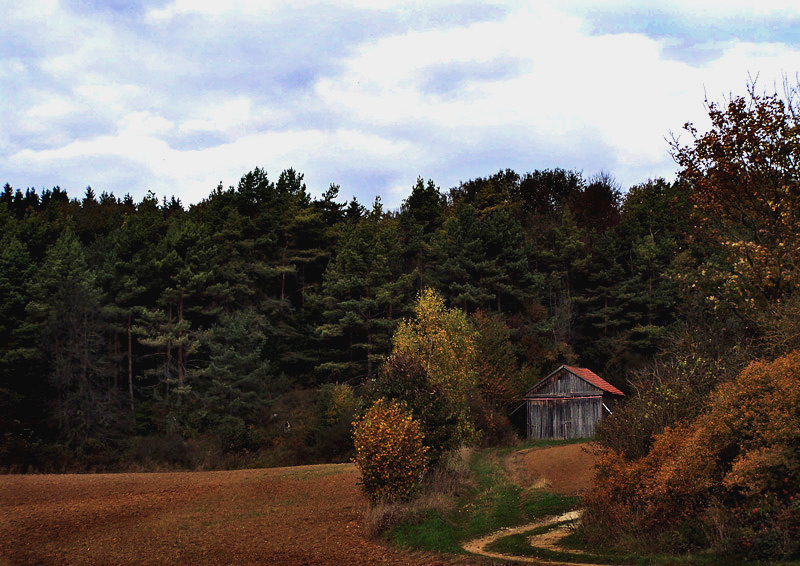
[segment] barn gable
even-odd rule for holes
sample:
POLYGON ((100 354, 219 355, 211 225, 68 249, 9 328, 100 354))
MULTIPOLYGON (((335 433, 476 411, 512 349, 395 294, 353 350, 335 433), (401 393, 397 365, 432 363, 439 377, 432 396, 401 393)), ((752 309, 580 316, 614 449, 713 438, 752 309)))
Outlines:
POLYGON ((607 394, 622 397, 624 393, 588 369, 563 365, 544 378, 526 393, 525 398, 548 395, 565 396, 576 395, 600 395, 607 394))

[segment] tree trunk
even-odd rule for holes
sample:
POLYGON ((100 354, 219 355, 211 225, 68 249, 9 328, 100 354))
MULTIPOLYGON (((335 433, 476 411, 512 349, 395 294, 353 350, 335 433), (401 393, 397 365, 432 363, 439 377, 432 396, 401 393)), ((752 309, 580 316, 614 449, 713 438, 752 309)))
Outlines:
POLYGON ((132 360, 132 346, 131 327, 132 317, 129 313, 127 323, 127 333, 128 351, 127 355, 128 369, 128 386, 131 414, 135 414, 134 402, 133 383, 132 360))
POLYGON ((184 382, 184 372, 183 349, 182 333, 183 311, 183 297, 181 296, 179 300, 179 319, 178 342, 178 358, 177 363, 179 386, 183 386, 184 382))
POLYGON ((82 340, 82 382, 88 385, 89 352, 88 337, 88 317, 85 311, 83 315, 82 340))
POLYGON ((114 375, 114 391, 117 392, 120 373, 120 365, 121 359, 119 345, 119 338, 118 333, 115 329, 113 332, 113 343, 112 352, 114 363, 115 370, 114 375))
POLYGON ((282 312, 283 308, 283 304, 285 296, 285 288, 286 270, 285 272, 286 264, 285 260, 286 252, 286 248, 284 247, 282 254, 281 264, 282 268, 281 273, 281 283, 280 300, 279 311, 282 312))
POLYGON ((370 356, 371 350, 371 342, 372 334, 370 330, 369 323, 370 321, 368 316, 366 321, 367 325, 367 337, 366 335, 367 341, 367 379, 371 379, 372 369, 372 361, 370 356))
POLYGON ((301 264, 300 280, 301 302, 301 310, 304 310, 305 300, 305 263, 301 264))
POLYGON ((166 361, 164 374, 167 391, 167 396, 169 392, 170 365, 171 367, 171 341, 170 337, 172 330, 171 326, 172 322, 172 305, 170 304, 168 308, 168 315, 169 327, 168 334, 166 342, 166 361))

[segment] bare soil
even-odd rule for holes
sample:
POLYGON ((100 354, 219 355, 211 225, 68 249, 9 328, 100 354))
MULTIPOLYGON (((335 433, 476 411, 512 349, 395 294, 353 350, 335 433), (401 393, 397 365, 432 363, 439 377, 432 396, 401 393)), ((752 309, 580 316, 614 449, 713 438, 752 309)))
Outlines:
POLYGON ((592 452, 588 442, 542 448, 534 448, 512 453, 504 460, 504 466, 511 479, 521 486, 532 486, 547 487, 550 491, 570 495, 580 494, 590 486, 596 457, 592 452))
POLYGON ((337 564, 358 565, 384 564, 399 565, 474 564, 474 558, 403 552, 365 538, 361 516, 367 505, 357 487, 358 472, 350 464, 236 471, 130 474, 0 476, 0 566, 35 565, 265 565, 269 566, 337 564))

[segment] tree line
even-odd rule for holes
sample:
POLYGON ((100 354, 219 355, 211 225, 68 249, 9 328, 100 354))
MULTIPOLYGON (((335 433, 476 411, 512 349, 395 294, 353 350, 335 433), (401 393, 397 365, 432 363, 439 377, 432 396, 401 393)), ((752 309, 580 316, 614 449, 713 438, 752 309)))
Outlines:
POLYGON ((12 470, 113 469, 135 463, 185 466, 293 463, 341 458, 349 454, 348 425, 363 386, 377 374, 398 324, 409 315, 421 289, 434 288, 451 304, 493 329, 496 346, 487 355, 503 351, 518 377, 516 390, 506 392, 509 407, 527 387, 561 361, 591 366, 624 389, 627 374, 651 358, 677 315, 680 295, 674 277, 664 276, 687 241, 686 189, 659 179, 633 187, 624 194, 608 174, 585 178, 580 172, 555 169, 519 174, 510 170, 463 182, 447 191, 419 178, 399 210, 386 210, 378 197, 368 207, 354 199, 342 204, 335 184, 313 197, 299 172, 288 168, 274 180, 258 167, 243 176, 236 187, 216 187, 205 200, 190 206, 150 193, 140 201, 87 189, 83 199, 70 199, 63 189, 21 191, 6 185, 0 197, 0 416, 2 465, 12 470), (351 388, 354 400, 339 420, 323 416, 339 384, 351 388))
MULTIPOLYGON (((628 394, 626 402, 601 423, 596 439, 603 452, 594 487, 587 493, 583 535, 588 542, 650 552, 707 549, 759 559, 796 557, 800 551, 800 415, 797 410, 800 369, 800 129, 796 86, 782 96, 757 93, 753 84, 746 95, 708 105, 709 131, 686 126, 689 144, 674 139, 670 148, 680 171, 675 182, 653 179, 623 191, 611 177, 553 168, 523 173, 505 170, 445 190, 419 178, 399 210, 386 210, 381 203, 340 202, 336 184, 313 197, 299 172, 287 168, 275 180, 258 168, 244 175, 236 187, 218 187, 192 207, 148 193, 141 201, 88 190, 82 199, 70 199, 63 189, 20 191, 6 185, 0 199, 0 467, 9 471, 101 470, 257 466, 344 460, 352 456, 351 423, 384 418, 400 424, 431 466, 461 444, 511 441, 523 391, 561 363, 590 367, 628 394)), ((363 428, 362 448, 376 438, 363 428)))

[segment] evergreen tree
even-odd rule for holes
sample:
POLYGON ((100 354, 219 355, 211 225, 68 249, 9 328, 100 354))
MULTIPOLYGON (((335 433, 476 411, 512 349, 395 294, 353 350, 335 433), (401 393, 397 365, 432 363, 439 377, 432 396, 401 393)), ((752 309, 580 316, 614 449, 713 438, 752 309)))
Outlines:
POLYGON ((265 331, 268 324, 264 317, 251 310, 244 310, 222 315, 218 324, 211 329, 208 339, 209 349, 209 362, 207 366, 195 372, 194 377, 199 384, 196 390, 198 398, 196 412, 193 418, 199 420, 198 427, 207 427, 219 437, 225 450, 258 449, 258 435, 253 431, 268 421, 270 408, 276 396, 286 388, 286 382, 277 378, 269 360, 265 359, 266 336, 265 331))
POLYGON ((389 351, 389 339, 397 317, 402 315, 409 300, 414 277, 402 273, 401 250, 396 220, 384 217, 380 203, 377 199, 372 211, 343 235, 337 255, 330 263, 325 273, 321 296, 324 324, 318 327, 321 338, 333 348, 329 355, 332 359, 318 366, 317 371, 337 378, 371 377, 374 364, 389 351), (346 356, 335 355, 340 349, 346 352, 346 356))
POLYGON ((479 214, 472 205, 460 203, 456 205, 454 215, 446 220, 443 229, 438 232, 433 242, 433 266, 430 271, 430 280, 455 304, 466 310, 486 308, 502 311, 504 302, 517 308, 538 292, 539 279, 531 274, 523 229, 506 208, 498 208, 479 214))
POLYGON ((101 294, 97 286, 95 273, 88 266, 85 253, 77 237, 72 232, 66 232, 52 246, 33 278, 31 290, 32 299, 27 308, 38 333, 40 352, 46 365, 50 383, 55 392, 52 413, 52 423, 55 427, 58 440, 79 455, 88 456, 111 448, 119 433, 119 424, 124 421, 119 418, 120 402, 107 380, 109 363, 103 341, 104 325, 101 294))

